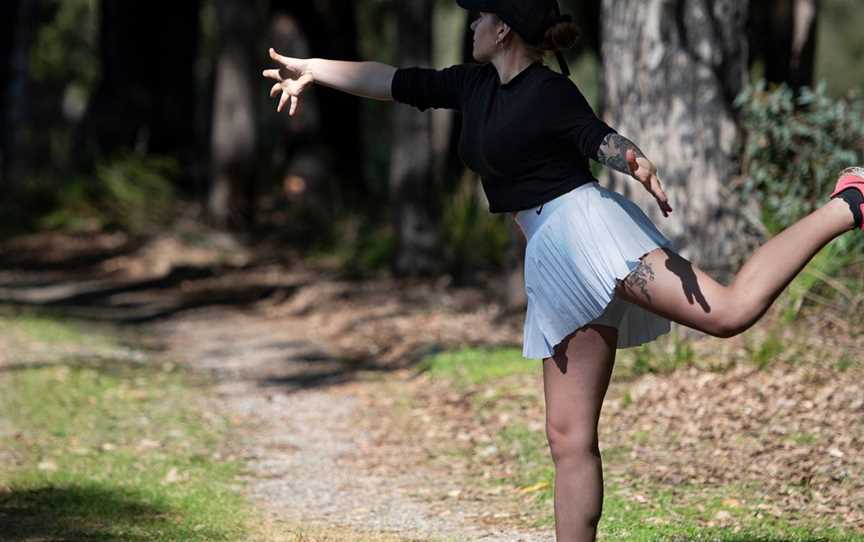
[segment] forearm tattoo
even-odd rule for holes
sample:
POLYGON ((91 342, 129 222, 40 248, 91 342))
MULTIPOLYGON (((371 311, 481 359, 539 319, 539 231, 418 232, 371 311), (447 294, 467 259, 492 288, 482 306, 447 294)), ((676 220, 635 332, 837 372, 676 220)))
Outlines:
POLYGON ((629 274, 625 279, 625 283, 629 289, 634 290, 638 288, 641 293, 648 302, 651 303, 651 297, 648 291, 648 282, 655 280, 655 274, 650 264, 644 261, 642 261, 638 268, 629 274))
POLYGON ((637 157, 645 158, 644 153, 630 140, 616 133, 610 133, 604 139, 598 150, 596 160, 600 163, 612 169, 628 175, 631 174, 626 158, 627 151, 632 149, 636 154, 637 157))

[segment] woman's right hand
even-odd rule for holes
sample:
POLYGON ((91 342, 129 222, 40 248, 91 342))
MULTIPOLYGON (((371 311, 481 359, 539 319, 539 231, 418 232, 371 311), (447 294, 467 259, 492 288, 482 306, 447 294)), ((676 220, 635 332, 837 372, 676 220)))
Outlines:
POLYGON ((268 69, 263 71, 262 76, 278 81, 271 87, 270 96, 274 97, 281 93, 277 108, 277 112, 283 112, 286 103, 290 101, 289 116, 295 115, 299 106, 299 97, 306 87, 314 82, 314 78, 307 68, 307 61, 303 59, 297 59, 280 55, 271 47, 269 51, 270 57, 281 66, 277 69, 268 69))

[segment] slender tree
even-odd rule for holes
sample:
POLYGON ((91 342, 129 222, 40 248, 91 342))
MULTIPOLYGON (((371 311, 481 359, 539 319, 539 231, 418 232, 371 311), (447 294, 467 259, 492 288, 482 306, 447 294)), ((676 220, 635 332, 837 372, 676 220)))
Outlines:
MULTIPOLYGON (((316 89, 320 106, 318 112, 322 129, 321 140, 329 150, 328 162, 334 174, 340 181, 339 186, 348 201, 366 202, 369 192, 367 181, 364 177, 364 147, 361 135, 361 99, 326 87, 316 89)), ((310 55, 343 60, 359 60, 356 8, 356 0, 333 0, 326 2, 288 2, 300 21, 308 40, 310 55)))
POLYGON ((2 136, 2 172, 5 182, 19 182, 31 174, 35 159, 33 155, 33 139, 31 89, 32 82, 30 72, 30 54, 37 30, 42 20, 42 6, 40 0, 21 0, 12 2, 3 9, 11 19, 3 23, 14 30, 1 39, 7 44, 4 92, 4 109, 0 114, 4 127, 2 136))
MULTIPOLYGON (((285 175, 290 178, 302 178, 305 182, 305 189, 302 195, 305 206, 334 208, 333 197, 338 197, 350 207, 359 208, 368 204, 369 194, 368 183, 364 173, 364 147, 361 124, 361 99, 342 92, 316 85, 309 92, 302 105, 303 114, 286 122, 280 127, 282 148, 278 154, 285 156, 285 175)), ((342 60, 359 60, 356 23, 355 1, 343 0, 327 2, 298 2, 291 0, 274 0, 271 4, 271 31, 276 49, 289 56, 330 58, 342 60)))
POLYGON ((194 152, 195 124, 195 63, 198 51, 200 0, 187 0, 179 3, 160 0, 149 2, 130 2, 123 0, 103 0, 101 4, 100 53, 102 75, 100 83, 90 102, 84 124, 82 142, 90 149, 88 155, 109 156, 119 151, 129 149, 175 156, 186 162, 194 152))
POLYGON ((219 29, 219 49, 216 66, 211 147, 211 170, 212 178, 207 207, 210 220, 218 226, 230 228, 242 228, 250 226, 254 213, 254 186, 257 131, 254 93, 259 89, 257 53, 258 18, 256 10, 241 0, 215 0, 219 29))
MULTIPOLYGON (((455 112, 450 127, 449 142, 443 177, 444 182, 443 188, 446 193, 452 193, 457 189, 465 167, 458 153, 458 145, 461 134, 462 122, 461 113, 455 112)), ((461 35, 460 54, 462 63, 468 63, 475 62, 473 58, 473 32, 470 27, 471 23, 476 17, 476 11, 467 12, 461 35)))
MULTIPOLYGON (((432 181, 432 145, 431 116, 426 112, 420 112, 408 107, 398 107, 394 113, 394 143, 392 147, 390 184, 393 204, 393 219, 397 235, 397 252, 393 265, 395 273, 403 275, 417 275, 435 272, 438 268, 435 255, 440 242, 436 231, 437 199, 432 181)), ((403 0, 398 3, 399 54, 398 63, 402 66, 429 66, 431 62, 433 0, 403 0)))
POLYGON ((151 81, 154 106, 151 115, 151 140, 147 150, 159 154, 176 155, 186 164, 193 149, 196 102, 195 66, 199 52, 201 0, 185 0, 181 2, 151 2, 144 3, 155 7, 152 9, 154 28, 158 26, 160 38, 154 45, 156 49, 154 71, 158 75, 151 81), (166 16, 170 8, 170 16, 166 16))
POLYGON ((612 176, 611 185, 639 202, 682 252, 721 277, 729 275, 758 237, 747 234, 749 221, 732 194, 740 168, 738 153, 740 134, 732 104, 747 79, 747 44, 744 30, 748 7, 746 0, 603 0, 602 29, 606 115, 609 124, 637 143, 658 166, 675 211, 669 220, 661 217, 653 200, 639 184, 619 175, 612 176))
MULTIPOLYGON (((273 137, 263 143, 272 142, 273 150, 267 154, 277 157, 274 165, 277 176, 281 177, 287 198, 301 205, 304 212, 312 216, 321 216, 325 214, 321 212, 326 199, 326 186, 328 178, 332 176, 329 166, 332 161, 326 159, 326 147, 322 141, 322 130, 318 95, 319 85, 314 85, 305 92, 300 112, 292 118, 286 115, 265 117, 275 123, 273 129, 265 132, 273 137)), ((307 58, 313 56, 310 51, 309 41, 298 17, 292 8, 298 3, 276 0, 271 4, 270 23, 271 43, 277 51, 290 57, 307 58)))
POLYGON ((12 0, 0 3, 0 181, 6 181, 6 172, 8 160, 8 151, 12 137, 9 122, 9 88, 12 77, 13 55, 15 43, 16 28, 20 4, 20 0, 12 0))
POLYGON ((749 37, 750 41, 750 63, 760 62, 764 70, 764 78, 771 83, 785 83, 796 89, 813 84, 817 26, 821 4, 821 0, 775 0, 770 2, 762 1, 753 1, 750 5, 749 37))

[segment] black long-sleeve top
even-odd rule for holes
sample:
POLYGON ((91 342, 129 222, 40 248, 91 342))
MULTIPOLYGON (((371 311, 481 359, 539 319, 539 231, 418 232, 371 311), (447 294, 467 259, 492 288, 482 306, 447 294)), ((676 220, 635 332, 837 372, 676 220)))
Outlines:
POLYGON ((465 164, 480 175, 492 213, 510 212, 536 207, 583 184, 595 181, 589 169, 589 157, 595 157, 604 138, 614 131, 597 117, 573 81, 537 61, 502 85, 493 64, 460 64, 441 70, 414 67, 397 69, 392 82, 391 92, 395 101, 411 105, 423 111, 429 108, 446 108, 462 111, 462 127, 458 153, 465 164))

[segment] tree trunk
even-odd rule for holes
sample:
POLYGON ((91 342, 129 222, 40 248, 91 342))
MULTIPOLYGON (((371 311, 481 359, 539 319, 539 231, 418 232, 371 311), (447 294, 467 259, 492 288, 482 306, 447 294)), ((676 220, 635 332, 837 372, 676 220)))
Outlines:
MULTIPOLYGON (((344 201, 352 203, 355 208, 369 203, 370 189, 364 175, 364 145, 361 123, 361 98, 322 86, 318 90, 321 107, 320 113, 324 142, 331 151, 329 158, 333 172, 339 181, 339 189, 344 201)), ((356 0, 331 0, 327 2, 318 2, 318 16, 322 22, 320 26, 321 31, 310 34, 311 55, 350 61, 359 60, 356 8, 356 0)))
POLYGON ((750 8, 749 38, 750 42, 750 64, 760 60, 764 68, 764 78, 771 83, 785 83, 796 89, 813 84, 817 25, 821 0, 777 0, 770 2, 752 2, 750 8))
POLYGON ((147 83, 148 74, 157 63, 150 58, 154 53, 154 47, 141 47, 142 29, 148 27, 148 9, 145 3, 128 3, 115 0, 105 0, 101 3, 100 52, 102 77, 90 103, 84 125, 85 135, 84 140, 89 144, 88 155, 109 155, 120 149, 130 149, 137 146, 146 150, 146 143, 137 144, 147 137, 146 121, 152 106, 152 94, 147 83))
POLYGON ((816 44, 816 40, 818 25, 818 16, 821 4, 820 0, 796 0, 794 14, 794 28, 791 60, 792 68, 791 84, 797 88, 804 86, 812 86, 814 77, 816 44))
MULTIPOLYGON (((431 116, 426 112, 420 112, 402 105, 394 113, 394 141, 391 158, 391 170, 390 181, 393 205, 393 219, 397 237, 397 252, 393 264, 395 273, 402 275, 417 275, 434 273, 440 269, 435 257, 439 242, 436 226, 437 204, 436 192, 432 184, 432 143, 431 116)), ((404 0, 398 3, 399 53, 398 63, 402 66, 429 66, 431 55, 431 28, 433 0, 404 0)))
MULTIPOLYGON (((320 85, 312 85, 301 100, 302 113, 292 118, 285 115, 278 121, 275 155, 278 159, 275 165, 285 184, 294 188, 285 190, 286 197, 302 206, 303 216, 315 222, 331 223, 335 214, 346 208, 359 210, 371 205, 363 160, 364 154, 361 121, 361 99, 320 85)), ((275 0, 271 5, 271 35, 276 49, 288 56, 303 58, 312 57, 348 60, 358 60, 355 3, 342 0, 327 2, 297 2, 293 0, 275 0)))
POLYGON ((30 54, 40 21, 41 7, 39 0, 22 0, 4 8, 14 20, 6 23, 14 28, 14 34, 5 38, 10 45, 8 60, 7 84, 5 85, 4 138, 2 162, 3 178, 7 185, 21 182, 33 173, 36 158, 33 151, 34 129, 32 125, 31 81, 30 72, 30 54))
MULTIPOLYGON (((304 91, 297 115, 290 117, 284 113, 280 115, 273 114, 265 117, 266 121, 274 126, 267 133, 272 134, 271 147, 267 147, 267 155, 275 157, 273 163, 274 171, 282 180, 284 197, 304 211, 303 220, 311 218, 319 220, 328 218, 326 201, 327 197, 327 183, 333 174, 330 168, 331 161, 326 158, 326 149, 321 140, 322 129, 317 84, 304 91)), ((273 47, 282 54, 290 57, 307 58, 314 56, 310 51, 309 42, 297 16, 291 8, 296 6, 290 2, 278 1, 271 4, 270 31, 273 47)))
MULTIPOLYGON (((444 182, 443 189, 445 193, 452 194, 458 189, 459 182, 464 178, 462 174, 465 167, 458 153, 458 144, 461 136, 462 118, 461 113, 455 111, 449 131, 449 141, 443 176, 444 182)), ((478 13, 474 11, 468 11, 463 28, 460 49, 462 63, 468 63, 475 62, 473 58, 473 32, 470 27, 471 23, 478 13)))
POLYGON ((721 279, 728 278, 754 243, 756 236, 747 230, 748 221, 735 200, 734 185, 741 170, 737 150, 741 138, 731 103, 746 81, 747 51, 744 29, 748 0, 603 0, 602 26, 606 115, 608 123, 636 143, 657 166, 675 213, 665 220, 652 197, 634 180, 619 174, 611 174, 610 185, 637 202, 673 242, 675 248, 721 279))
MULTIPOLYGON (((200 0, 185 0, 181 2, 171 2, 170 17, 166 17, 166 5, 150 1, 153 18, 159 29, 158 47, 153 56, 155 63, 152 67, 153 77, 151 81, 154 107, 150 117, 150 140, 147 151, 154 153, 177 156, 184 165, 190 162, 194 151, 196 96, 195 64, 197 59, 200 30, 200 0)), ((152 34, 153 29, 146 29, 152 34)))
POLYGON ((169 6, 168 2, 130 2, 122 0, 103 0, 101 4, 100 53, 102 77, 90 103, 82 128, 84 132, 80 138, 79 160, 87 160, 130 150, 174 156, 186 167, 194 158, 195 126, 195 64, 198 48, 200 0, 190 0, 170 4, 171 17, 164 16, 169 6))
POLYGON ((5 182, 7 175, 8 155, 12 137, 9 119, 10 108, 9 97, 15 40, 15 29, 17 24, 20 0, 11 0, 0 3, 0 182, 5 182))
POLYGON ((212 177, 207 209, 209 217, 217 226, 229 228, 243 228, 251 225, 254 206, 254 165, 256 154, 256 118, 253 97, 258 88, 258 65, 255 61, 257 22, 256 10, 240 0, 216 0, 216 6, 220 39, 220 51, 217 58, 214 99, 211 157, 212 177))

